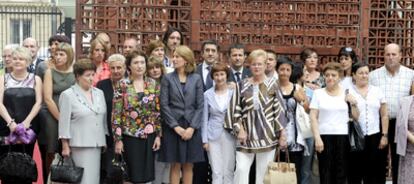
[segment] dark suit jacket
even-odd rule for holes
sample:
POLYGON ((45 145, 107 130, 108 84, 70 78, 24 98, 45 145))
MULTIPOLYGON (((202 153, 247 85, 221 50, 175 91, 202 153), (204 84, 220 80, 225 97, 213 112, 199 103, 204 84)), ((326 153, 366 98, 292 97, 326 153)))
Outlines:
POLYGON ((173 128, 177 126, 184 126, 183 128, 188 128, 181 124, 184 122, 178 122, 183 118, 190 124, 187 126, 197 129, 201 128, 202 120, 202 115, 204 106, 203 85, 202 79, 199 74, 193 73, 188 75, 185 85, 183 90, 176 71, 167 74, 162 78, 161 83, 160 104, 161 102, 161 114, 164 121, 168 127, 173 128))
MULTIPOLYGON (((204 92, 208 90, 208 89, 212 87, 213 86, 208 86, 204 83, 203 76, 203 71, 202 67, 203 63, 200 64, 199 63, 196 69, 196 73, 199 74, 202 80, 203 84, 203 90, 204 92)), ((211 76, 206 76, 209 77, 211 76)))
MULTIPOLYGON (((243 69, 242 76, 241 80, 242 80, 251 76, 252 75, 250 70, 249 69, 244 67, 243 69)), ((235 82, 236 80, 232 69, 230 69, 230 76, 228 77, 228 81, 235 82)))
POLYGON ((113 145, 113 135, 111 129, 112 131, 112 124, 111 120, 112 114, 112 101, 114 94, 114 90, 112 84, 112 80, 110 79, 106 79, 98 82, 96 87, 102 90, 104 94, 107 110, 107 125, 109 134, 106 138, 106 142, 108 147, 112 147, 113 145))

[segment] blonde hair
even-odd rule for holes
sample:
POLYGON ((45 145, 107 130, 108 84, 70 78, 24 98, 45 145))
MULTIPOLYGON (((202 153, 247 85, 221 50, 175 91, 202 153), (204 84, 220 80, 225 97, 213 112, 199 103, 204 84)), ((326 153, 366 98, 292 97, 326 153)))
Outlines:
POLYGON ((26 48, 21 46, 19 46, 15 48, 12 52, 12 56, 16 56, 23 57, 26 61, 27 65, 28 64, 32 62, 32 57, 29 49, 26 48))
POLYGON ((326 71, 331 70, 337 71, 339 73, 339 77, 342 78, 343 78, 344 72, 343 68, 341 64, 336 62, 332 62, 325 64, 322 71, 323 75, 325 75, 326 71))
POLYGON ((62 51, 66 53, 67 57, 67 60, 65 65, 66 69, 70 68, 72 65, 74 61, 74 54, 73 49, 71 45, 65 42, 61 42, 63 43, 59 43, 58 48, 57 46, 56 52, 58 51, 62 51))
POLYGON ((98 44, 99 44, 103 47, 105 55, 104 56, 104 60, 108 59, 107 58, 107 55, 109 48, 108 49, 105 43, 101 38, 97 37, 96 38, 92 40, 90 50, 89 57, 92 61, 93 59, 93 53, 98 44))
POLYGON ((250 65, 252 61, 260 57, 264 57, 266 60, 267 56, 267 52, 265 50, 261 49, 255 49, 257 50, 253 50, 249 55, 248 54, 247 61, 250 65))
POLYGON ((196 66, 194 54, 192 50, 187 46, 183 45, 181 45, 177 47, 174 52, 185 60, 187 63, 185 66, 185 72, 188 74, 193 73, 195 70, 196 66))

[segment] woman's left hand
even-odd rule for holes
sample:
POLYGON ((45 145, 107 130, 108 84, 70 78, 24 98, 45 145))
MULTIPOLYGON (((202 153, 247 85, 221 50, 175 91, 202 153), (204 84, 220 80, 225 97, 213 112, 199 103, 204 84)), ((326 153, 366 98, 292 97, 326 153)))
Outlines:
POLYGON ((186 129, 185 130, 182 136, 182 139, 186 141, 192 138, 194 131, 195 130, 191 127, 190 127, 186 129))
POLYGON ((158 151, 160 148, 161 142, 160 141, 160 137, 157 136, 154 141, 153 148, 152 146, 153 151, 158 151))
POLYGON ((380 141, 379 148, 380 149, 384 149, 388 144, 388 138, 383 136, 382 136, 380 141))
POLYGON ((30 122, 24 121, 20 123, 23 123, 25 128, 27 129, 30 128, 30 122))

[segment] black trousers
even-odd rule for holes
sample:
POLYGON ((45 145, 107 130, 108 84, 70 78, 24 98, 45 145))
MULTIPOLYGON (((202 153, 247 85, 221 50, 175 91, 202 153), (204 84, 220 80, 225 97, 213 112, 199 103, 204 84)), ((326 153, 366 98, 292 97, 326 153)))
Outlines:
POLYGON ((321 184, 347 184, 348 171, 349 151, 349 141, 347 135, 321 135, 322 140, 324 145, 324 150, 320 153, 317 154, 319 159, 319 163, 320 181, 321 184))
MULTIPOLYGON (((289 151, 289 157, 290 163, 294 163, 295 165, 297 181, 298 184, 302 183, 301 182, 301 173, 302 163, 303 155, 303 151, 301 151, 293 152, 289 151)), ((286 162, 286 152, 280 152, 280 159, 281 161, 286 162)))
POLYGON ((393 184, 397 184, 398 182, 398 174, 399 160, 399 156, 396 152, 396 143, 394 142, 395 136, 395 131, 396 119, 390 119, 389 122, 388 137, 388 141, 391 148, 391 154, 392 172, 392 176, 393 184))
POLYGON ((378 149, 380 142, 382 136, 380 132, 369 136, 365 136, 365 149, 360 152, 350 152, 349 170, 349 174, 348 183, 351 184, 361 184, 362 182, 365 184, 385 184, 385 179, 387 160, 388 146, 383 149, 378 149))
POLYGON ((211 168, 210 168, 207 154, 204 150, 205 160, 204 162, 194 163, 193 170, 193 183, 196 184, 207 184, 211 183, 212 180, 211 175, 211 168))

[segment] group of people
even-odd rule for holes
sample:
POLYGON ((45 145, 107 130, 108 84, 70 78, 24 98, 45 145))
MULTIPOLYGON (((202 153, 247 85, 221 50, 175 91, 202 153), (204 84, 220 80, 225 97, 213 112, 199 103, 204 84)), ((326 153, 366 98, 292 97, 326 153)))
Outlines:
MULTIPOLYGON (((287 155, 295 165, 297 183, 308 184, 313 183, 312 168, 315 157, 319 166, 320 184, 345 183, 385 183, 388 150, 391 146, 393 183, 412 183, 411 174, 414 170, 414 106, 411 94, 414 75, 414 71, 401 65, 402 49, 398 44, 392 43, 384 46, 384 66, 372 71, 367 64, 359 60, 353 48, 345 47, 340 49, 337 61, 330 62, 321 67, 316 49, 306 48, 300 54, 300 61, 294 61, 287 56, 277 55, 274 51, 258 49, 248 53, 243 44, 234 44, 229 47, 227 56, 228 62, 219 60, 220 45, 214 40, 202 41, 201 52, 202 62, 198 64, 192 49, 183 44, 183 34, 177 29, 170 27, 165 33, 162 40, 152 40, 146 47, 146 52, 139 51, 136 38, 127 38, 124 43, 122 53, 111 53, 111 38, 105 33, 98 33, 91 42, 89 57, 76 60, 73 49, 67 36, 57 35, 49 38, 50 58, 44 61, 37 58, 38 42, 33 38, 26 38, 21 46, 7 45, 3 52, 4 69, 0 78, 0 137, 7 137, 20 123, 36 132, 42 158, 44 179, 48 176, 50 167, 57 154, 72 158, 77 165, 84 168, 81 184, 112 183, 107 177, 111 170, 112 160, 121 154, 128 168, 126 182, 133 183, 194 183, 233 184, 263 183, 268 164, 279 154, 282 161, 286 161, 287 155), (351 152, 348 136, 348 122, 350 118, 356 120, 363 131, 365 143, 363 151, 351 152), (212 178, 209 182, 209 171, 212 178)), ((0 156, 10 150, 33 154, 34 141, 29 144, 0 145, 0 156)))

